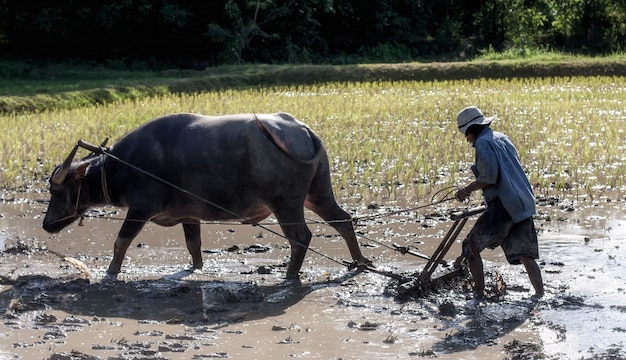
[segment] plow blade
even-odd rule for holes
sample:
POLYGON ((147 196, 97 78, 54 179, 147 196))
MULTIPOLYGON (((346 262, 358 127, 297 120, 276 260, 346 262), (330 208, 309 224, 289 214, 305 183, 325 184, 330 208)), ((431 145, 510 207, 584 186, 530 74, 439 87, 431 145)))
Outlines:
POLYGON ((428 259, 428 262, 420 273, 415 275, 410 279, 406 279, 399 284, 397 290, 400 295, 413 296, 421 296, 436 287, 458 276, 467 274, 465 267, 461 265, 461 261, 456 261, 454 266, 450 269, 438 273, 436 278, 432 277, 439 264, 450 267, 443 259, 458 236, 469 217, 480 213, 485 210, 486 206, 477 207, 451 213, 451 219, 455 221, 448 232, 431 257, 420 254, 423 257, 428 259))

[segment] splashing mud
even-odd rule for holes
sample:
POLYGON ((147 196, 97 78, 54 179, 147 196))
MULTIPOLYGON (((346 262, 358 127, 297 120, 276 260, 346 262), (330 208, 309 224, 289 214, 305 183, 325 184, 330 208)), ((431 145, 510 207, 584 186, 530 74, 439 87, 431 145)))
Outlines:
MULTIPOLYGON (((540 206, 536 222, 539 232, 541 263, 547 294, 541 299, 534 299, 524 269, 506 264, 501 250, 484 252, 488 297, 483 300, 472 299, 466 272, 422 294, 402 294, 398 292, 399 280, 383 274, 390 273, 406 277, 421 273, 426 260, 395 250, 399 247, 430 256, 451 225, 446 208, 440 207, 361 220, 358 227, 363 252, 376 263, 379 273, 348 270, 339 260, 350 258, 346 245, 333 229, 319 224, 310 225, 314 237, 312 247, 338 262, 308 252, 300 281, 284 281, 289 252, 286 240, 253 227, 234 224, 203 224, 204 271, 188 272, 189 260, 181 229, 148 225, 134 242, 117 279, 106 278, 105 272, 112 255, 112 245, 124 214, 112 208, 96 209, 81 228, 75 225, 52 237, 40 228, 44 201, 31 194, 29 199, 0 203, 0 359, 187 359, 230 358, 385 359, 433 357, 447 359, 625 359, 626 289, 626 213, 623 200, 603 203, 540 206)), ((401 209, 400 205, 356 206, 351 207, 357 219, 401 209)), ((444 259, 449 266, 459 252, 458 239, 444 259)), ((444 274, 449 267, 441 265, 433 276, 444 274)), ((473 217, 460 236, 469 231, 473 217)))

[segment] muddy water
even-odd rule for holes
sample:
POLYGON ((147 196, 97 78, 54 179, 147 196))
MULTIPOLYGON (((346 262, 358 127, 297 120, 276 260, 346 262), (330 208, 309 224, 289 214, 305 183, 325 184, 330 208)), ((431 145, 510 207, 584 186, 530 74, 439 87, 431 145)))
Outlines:
MULTIPOLYGON (((329 226, 310 224, 315 237, 311 246, 320 253, 308 253, 300 282, 283 280, 289 251, 285 240, 260 228, 234 224, 203 224, 204 270, 193 274, 186 271, 190 261, 180 227, 164 228, 149 223, 131 246, 118 279, 106 278, 105 271, 111 258, 112 245, 125 213, 112 208, 97 209, 79 226, 75 223, 59 234, 49 235, 41 229, 45 195, 30 194, 14 196, 0 206, 0 359, 108 359, 185 359, 226 358, 275 359, 289 357, 312 359, 395 359, 433 357, 455 359, 551 358, 556 359, 623 359, 626 328, 626 213, 624 201, 591 203, 561 202, 551 206, 540 206, 537 221, 546 296, 538 301, 531 298, 530 286, 522 268, 506 265, 501 250, 483 252, 490 298, 481 302, 471 298, 465 275, 420 296, 398 296, 398 282, 379 273, 349 271, 339 260, 350 258, 345 245, 329 226)), ((394 250, 394 243, 430 256, 451 226, 446 207, 430 207, 418 211, 360 221, 358 229, 363 252, 373 260, 379 270, 407 276, 421 272, 426 260, 394 250)), ((369 208, 362 205, 345 205, 358 219, 399 209, 390 205, 369 208)), ((457 241, 445 258, 449 264, 460 251, 457 241)), ((448 268, 440 266, 434 276, 440 276, 448 268)), ((473 217, 461 233, 469 230, 473 217)))
POLYGON ((626 224, 623 219, 618 219, 610 212, 595 212, 589 215, 583 223, 567 226, 555 233, 546 234, 544 238, 547 242, 543 250, 544 258, 552 260, 546 266, 547 277, 556 279, 550 284, 555 293, 561 295, 549 300, 548 304, 542 307, 540 315, 537 320, 549 324, 548 328, 542 328, 539 333, 549 351, 555 353, 575 354, 584 353, 589 349, 606 349, 618 344, 623 345, 626 333, 626 224))

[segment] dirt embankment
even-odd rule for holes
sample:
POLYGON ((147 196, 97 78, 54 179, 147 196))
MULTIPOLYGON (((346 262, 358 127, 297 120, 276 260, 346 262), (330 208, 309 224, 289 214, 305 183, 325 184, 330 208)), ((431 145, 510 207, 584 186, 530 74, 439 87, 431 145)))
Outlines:
MULTIPOLYGON (((125 76, 115 73, 115 77, 102 79, 106 83, 105 87, 92 85, 104 82, 89 80, 96 78, 100 70, 94 70, 94 74, 89 74, 84 81, 74 75, 66 80, 54 73, 46 74, 46 68, 38 69, 40 78, 28 79, 18 79, 25 83, 22 88, 47 89, 43 93, 35 91, 30 95, 12 96, 8 94, 0 96, 0 113, 13 113, 43 111, 48 109, 107 104, 115 101, 134 100, 144 97, 161 96, 170 93, 192 93, 229 88, 256 87, 260 85, 293 85, 343 81, 365 82, 370 81, 438 81, 485 78, 490 79, 499 78, 503 79, 541 77, 600 76, 626 76, 626 59, 616 58, 599 58, 597 59, 576 59, 545 61, 518 60, 389 64, 347 65, 249 65, 209 68, 203 71, 167 72, 155 73, 153 77, 146 79, 145 75, 133 82, 133 72, 125 76), (40 84, 51 78, 57 83, 72 83, 71 88, 78 88, 82 90, 68 91, 49 89, 40 84)), ((70 86, 60 86, 60 90, 70 86)))

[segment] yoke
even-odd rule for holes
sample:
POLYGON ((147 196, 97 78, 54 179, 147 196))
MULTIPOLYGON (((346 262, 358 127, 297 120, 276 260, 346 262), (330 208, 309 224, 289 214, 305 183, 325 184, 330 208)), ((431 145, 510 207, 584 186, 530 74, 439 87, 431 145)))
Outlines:
MULTIPOLYGON (((432 276, 439 264, 446 264, 444 258, 466 223, 469 217, 483 212, 487 207, 483 205, 458 211, 450 213, 450 218, 455 221, 431 257, 428 257, 422 254, 409 252, 413 255, 429 260, 423 270, 410 278, 405 278, 401 280, 397 290, 400 295, 420 295, 435 287, 439 284, 448 280, 462 273, 465 269, 460 265, 460 261, 456 261, 452 269, 433 279, 432 276)), ((397 244, 395 248, 400 248, 397 244)))

